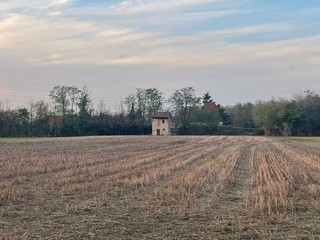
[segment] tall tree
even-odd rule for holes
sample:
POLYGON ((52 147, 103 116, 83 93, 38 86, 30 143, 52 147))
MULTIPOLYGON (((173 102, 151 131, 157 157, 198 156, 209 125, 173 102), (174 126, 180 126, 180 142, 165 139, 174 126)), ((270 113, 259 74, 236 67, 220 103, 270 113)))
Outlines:
POLYGON ((140 124, 143 126, 145 126, 146 120, 146 111, 147 107, 146 104, 147 100, 146 97, 146 93, 145 89, 139 88, 137 88, 136 96, 137 102, 137 108, 136 110, 137 114, 136 114, 140 121, 140 124))
POLYGON ((86 134, 88 130, 89 124, 90 126, 91 114, 93 113, 93 109, 91 107, 91 101, 87 87, 85 85, 81 91, 80 93, 78 105, 79 109, 78 120, 78 125, 79 133, 82 135, 86 134))
POLYGON ((22 128, 21 123, 19 120, 19 115, 17 111, 13 110, 0 110, 0 136, 2 137, 6 137, 13 136, 13 137, 17 136, 21 136, 21 132, 20 131, 22 128))
POLYGON ((21 132, 20 135, 23 136, 29 136, 31 132, 30 123, 30 115, 27 108, 18 108, 17 110, 19 118, 20 126, 22 127, 20 131, 21 132))
POLYGON ((304 132, 305 135, 320 135, 320 94, 315 91, 312 91, 308 90, 303 93, 297 99, 297 103, 303 108, 305 117, 304 122, 305 131, 304 132))
POLYGON ((129 95, 125 98, 125 103, 128 110, 129 118, 132 124, 135 122, 135 115, 136 115, 135 111, 137 103, 136 99, 137 99, 135 94, 133 93, 129 95))
POLYGON ((69 101, 70 92, 69 94, 70 87, 57 85, 50 91, 49 96, 51 97, 55 104, 54 109, 55 107, 56 112, 62 116, 63 117, 66 115, 68 108, 70 105, 70 99, 69 101))
POLYGON ((77 106, 77 102, 79 97, 80 92, 81 94, 81 90, 80 90, 76 87, 72 86, 68 86, 67 89, 67 93, 69 98, 70 104, 71 109, 70 110, 72 116, 75 112, 75 107, 77 106))
POLYGON ((201 123, 200 127, 201 126, 206 127, 208 132, 212 133, 215 129, 215 128, 222 120, 221 116, 220 115, 219 106, 215 104, 209 92, 206 92, 201 99, 203 104, 201 108, 196 111, 195 112, 195 122, 201 123))
POLYGON ((81 91, 76 87, 72 86, 63 86, 57 85, 50 91, 49 95, 52 99, 55 105, 54 107, 56 112, 59 116, 62 116, 62 134, 65 135, 75 135, 77 130, 75 125, 76 125, 74 121, 76 113, 75 110, 78 105, 78 101, 80 96, 81 91))
POLYGON ((186 133, 186 129, 192 108, 197 107, 200 101, 200 98, 196 97, 195 93, 195 89, 192 87, 187 87, 175 91, 169 99, 174 111, 174 115, 178 121, 181 125, 183 134, 184 133, 186 133))
POLYGON ((33 123, 33 128, 35 135, 42 136, 47 136, 49 133, 50 132, 49 127, 49 104, 41 100, 34 103, 33 104, 33 108, 35 113, 35 117, 33 123))
POLYGON ((223 107, 219 104, 218 106, 221 120, 224 125, 231 125, 232 123, 232 122, 229 115, 226 110, 227 109, 223 107))
POLYGON ((211 95, 210 96, 209 92, 206 92, 202 98, 203 99, 203 103, 205 103, 212 102, 211 95))
POLYGON ((253 115, 255 123, 263 129, 266 135, 281 135, 282 119, 282 111, 284 103, 285 102, 281 101, 271 100, 272 101, 265 102, 261 101, 256 104, 254 108, 253 115))
POLYGON ((303 109, 296 101, 292 100, 293 101, 286 101, 284 104, 282 111, 282 115, 281 122, 282 122, 281 131, 282 135, 286 136, 291 135, 300 135, 304 130, 304 126, 305 114, 303 109))
POLYGON ((157 112, 161 110, 163 105, 163 95, 158 89, 154 88, 147 88, 149 89, 145 89, 146 105, 146 116, 148 120, 149 120, 153 113, 157 112))
POLYGON ((254 127, 253 110, 254 106, 253 104, 248 102, 249 103, 238 103, 235 105, 231 107, 228 107, 227 110, 226 110, 231 119, 233 126, 240 127, 244 127, 249 128, 254 127))
POLYGON ((126 97, 125 101, 129 114, 129 118, 132 125, 138 125, 141 130, 141 133, 145 133, 145 129, 150 128, 150 118, 154 112, 160 111, 163 105, 163 95, 158 89, 154 88, 146 88, 148 89, 141 88, 137 88, 135 93, 131 94, 126 97))

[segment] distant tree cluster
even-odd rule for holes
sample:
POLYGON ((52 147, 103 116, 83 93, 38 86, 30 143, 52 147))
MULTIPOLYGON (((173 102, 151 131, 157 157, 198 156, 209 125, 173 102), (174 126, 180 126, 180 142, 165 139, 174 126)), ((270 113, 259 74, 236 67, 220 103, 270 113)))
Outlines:
POLYGON ((151 123, 150 118, 155 111, 171 111, 175 124, 174 133, 179 134, 253 134, 280 135, 286 136, 293 135, 320 135, 320 95, 312 90, 297 95, 291 100, 284 99, 267 101, 259 101, 255 103, 238 103, 233 106, 223 106, 215 103, 208 92, 201 97, 197 97, 194 88, 188 87, 177 90, 166 100, 157 88, 137 88, 135 92, 126 97, 120 106, 117 112, 113 113, 107 111, 102 100, 96 110, 93 109, 89 91, 85 86, 81 89, 73 86, 63 86, 57 85, 49 93, 52 103, 41 101, 31 102, 29 107, 21 107, 14 110, 6 109, 0 104, 0 137, 33 136, 69 136, 92 135, 139 135, 151 133, 151 123))
POLYGON ((266 102, 259 102, 254 106, 253 113, 253 121, 264 130, 265 134, 270 135, 281 135, 285 136, 294 135, 303 135, 307 136, 312 135, 320 136, 320 96, 318 93, 311 91, 307 91, 302 94, 296 95, 293 100, 273 100, 266 102))

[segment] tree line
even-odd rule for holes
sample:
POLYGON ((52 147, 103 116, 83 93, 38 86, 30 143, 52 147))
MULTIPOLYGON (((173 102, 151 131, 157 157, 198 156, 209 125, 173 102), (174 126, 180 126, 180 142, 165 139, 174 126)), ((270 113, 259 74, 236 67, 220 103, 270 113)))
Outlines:
POLYGON ((79 88, 72 86, 65 86, 57 85, 49 93, 51 103, 40 100, 33 102, 27 107, 19 107, 13 110, 0 108, 0 137, 60 136, 109 135, 142 135, 151 133, 151 117, 154 112, 163 111, 169 111, 173 114, 174 126, 173 133, 178 134, 248 134, 255 135, 262 134, 279 136, 302 135, 300 136, 320 135, 320 95, 313 91, 306 91, 296 95, 291 99, 273 99, 269 101, 259 101, 255 103, 238 103, 232 106, 222 106, 214 102, 208 91, 201 97, 196 96, 194 87, 188 87, 175 90, 169 98, 165 99, 163 93, 155 88, 138 88, 121 102, 118 111, 112 113, 106 109, 102 100, 95 110, 92 105, 92 100, 87 87, 79 88))

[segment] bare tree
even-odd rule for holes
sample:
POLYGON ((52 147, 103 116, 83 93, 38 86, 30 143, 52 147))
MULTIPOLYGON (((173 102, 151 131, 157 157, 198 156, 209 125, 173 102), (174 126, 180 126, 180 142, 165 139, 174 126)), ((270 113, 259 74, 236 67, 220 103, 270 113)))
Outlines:
POLYGON ((182 126, 182 130, 185 134, 186 130, 186 125, 188 124, 188 120, 190 111, 193 107, 197 107, 200 101, 200 98, 196 97, 194 88, 192 87, 186 87, 188 88, 183 88, 175 91, 169 99, 170 104, 171 103, 175 113, 175 115, 182 126))

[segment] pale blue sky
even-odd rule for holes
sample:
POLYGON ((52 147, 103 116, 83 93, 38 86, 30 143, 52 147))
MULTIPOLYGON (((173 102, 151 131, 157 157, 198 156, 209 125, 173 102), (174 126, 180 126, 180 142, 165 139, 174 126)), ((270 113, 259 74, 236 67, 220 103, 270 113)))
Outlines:
POLYGON ((58 84, 80 86, 87 85, 96 104, 103 99, 110 110, 137 87, 156 87, 168 96, 175 90, 187 86, 194 86, 199 96, 209 90, 215 101, 223 105, 259 100, 267 100, 273 97, 289 97, 298 91, 307 89, 320 91, 320 0, 299 1, 285 0, 280 1, 234 0, 129 0, 125 1, 43 0, 12 0, 0 2, 0 99, 11 99, 13 106, 26 105, 30 99, 47 99, 48 91, 58 84))

